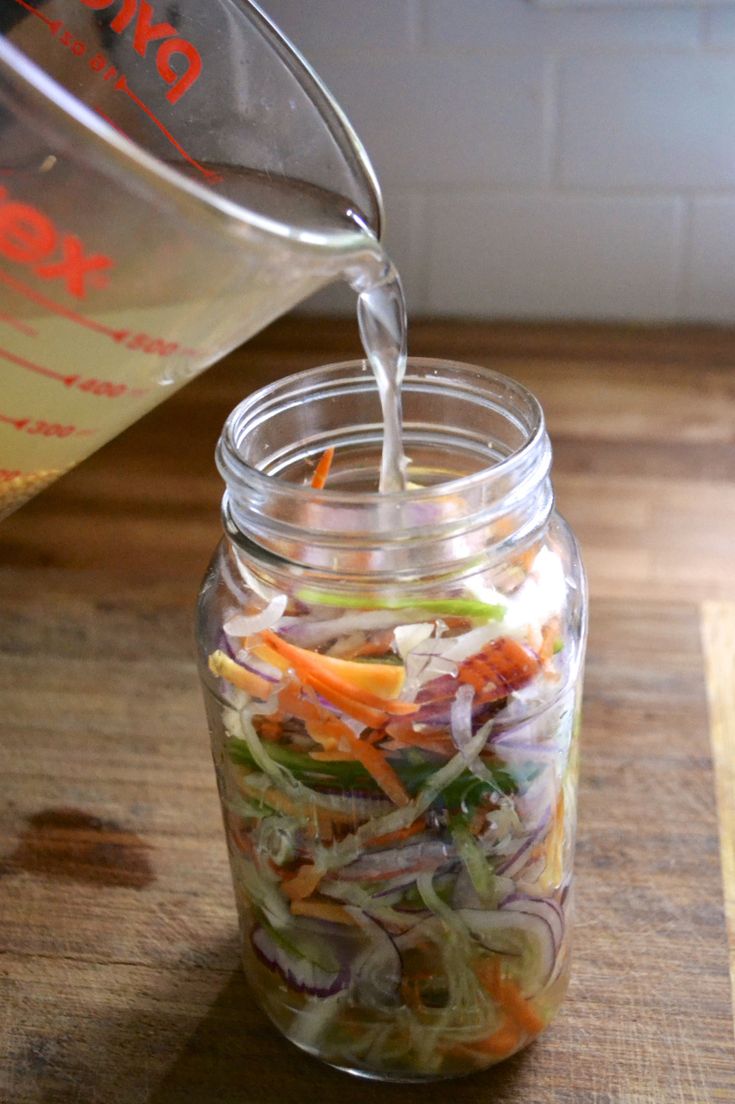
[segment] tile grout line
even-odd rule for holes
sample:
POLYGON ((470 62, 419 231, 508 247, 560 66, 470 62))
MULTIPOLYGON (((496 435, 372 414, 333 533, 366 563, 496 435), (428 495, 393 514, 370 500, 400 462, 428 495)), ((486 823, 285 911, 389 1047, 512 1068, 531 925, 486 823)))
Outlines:
POLYGON ((735 678, 735 602, 721 601, 705 601, 699 610, 705 673, 709 704, 710 734, 720 830, 720 849, 726 918, 729 942, 730 974, 735 1011, 735 678))

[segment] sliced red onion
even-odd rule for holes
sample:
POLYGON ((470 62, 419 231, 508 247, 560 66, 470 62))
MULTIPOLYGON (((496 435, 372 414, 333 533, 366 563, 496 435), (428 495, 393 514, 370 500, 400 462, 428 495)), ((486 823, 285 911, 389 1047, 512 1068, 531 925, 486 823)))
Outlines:
POLYGON ((523 838, 514 853, 508 857, 496 867, 495 873, 507 876, 512 876, 522 869, 529 859, 529 852, 542 834, 543 827, 539 827, 523 838))
POLYGON ((530 896, 519 894, 512 894, 500 903, 500 909, 539 916, 549 924, 554 940, 555 953, 558 954, 562 944, 565 926, 563 909, 553 899, 544 897, 530 896))
POLYGON ((338 880, 331 882, 326 879, 321 883, 321 892, 343 904, 350 903, 363 910, 366 915, 381 925, 390 936, 400 934, 414 926, 416 922, 428 913, 424 907, 413 908, 398 904, 408 890, 415 886, 415 882, 406 882, 404 875, 399 884, 395 883, 384 887, 379 893, 366 894, 359 885, 338 880))
POLYGON ((453 859, 450 846, 440 841, 429 840, 398 848, 394 847, 362 856, 340 870, 340 879, 349 881, 378 880, 405 877, 408 870, 414 875, 419 872, 434 871, 453 859))
POLYGON ((236 637, 244 637, 255 634, 274 627, 281 620, 288 601, 286 594, 277 594, 260 613, 250 616, 237 614, 224 623, 224 630, 228 635, 236 637))
MULTIPOLYGON (((449 727, 451 723, 451 710, 457 682, 453 682, 451 694, 444 699, 423 704, 419 711, 406 718, 399 718, 387 725, 387 732, 399 740, 401 733, 421 725, 433 728, 449 727)), ((473 721, 474 725, 481 725, 492 718, 503 706, 503 700, 475 703, 472 708, 473 721)), ((409 697, 403 690, 402 698, 409 697)))
MULTIPOLYGON (((352 791, 346 792, 342 789, 335 792, 330 792, 320 789, 318 799, 319 805, 354 817, 355 822, 369 820, 383 813, 388 813, 395 808, 391 801, 385 798, 382 793, 378 794, 367 792, 352 791)), ((315 771, 318 767, 318 761, 315 761, 315 771)))
POLYGON ((277 669, 270 667, 270 665, 260 663, 243 650, 241 650, 233 656, 235 662, 241 667, 275 685, 281 681, 281 674, 277 669))
POLYGON ((428 700, 421 687, 431 688, 427 698, 434 699, 454 695, 458 665, 484 649, 494 640, 505 634, 502 622, 493 622, 476 628, 458 636, 427 641, 411 652, 406 661, 407 678, 406 683, 417 700, 428 700))
POLYGON ((369 637, 367 633, 360 631, 355 631, 342 637, 338 637, 324 652, 325 655, 336 658, 347 658, 353 656, 369 641, 369 637))
POLYGON ((458 876, 452 894, 452 907, 456 909, 470 908, 471 909, 481 909, 485 906, 473 884, 466 869, 463 869, 458 876))
POLYGON ((274 666, 254 656, 248 651, 244 649, 240 649, 235 657, 236 662, 245 667, 255 672, 268 681, 275 683, 280 682, 282 678, 282 672, 274 666))
MULTIPOLYGON (((463 685, 457 691, 450 711, 452 741, 464 757, 467 746, 472 739, 473 731, 473 704, 475 693, 474 688, 469 685, 463 685)), ((485 779, 489 773, 486 767, 477 759, 467 762, 468 769, 479 778, 485 779)))
POLYGON ((431 913, 426 919, 416 924, 411 928, 396 938, 396 944, 400 954, 425 941, 437 943, 445 938, 445 929, 442 923, 431 913))
POLYGON ((530 892, 535 888, 536 884, 545 871, 547 863, 546 856, 542 854, 530 860, 529 862, 515 877, 516 885, 525 892, 530 892))
POLYGON ((425 641, 410 654, 407 659, 407 677, 416 683, 418 688, 427 682, 439 676, 447 674, 456 674, 457 666, 456 662, 447 655, 448 650, 460 637, 447 638, 439 636, 434 639, 425 641))
POLYGON ((285 617, 279 629, 287 639, 305 647, 314 647, 356 631, 370 632, 394 627, 404 622, 409 611, 369 610, 360 612, 347 613, 339 617, 331 617, 325 620, 316 621, 311 618, 285 617))
POLYGON ((266 928, 256 924, 251 933, 250 940, 255 954, 269 969, 279 974, 289 987, 299 992, 318 997, 327 997, 348 987, 350 977, 349 972, 344 966, 329 970, 302 954, 296 949, 291 953, 273 938, 266 928))
POLYGON ((487 644, 505 633, 502 622, 491 622, 460 635, 437 642, 441 646, 435 650, 444 660, 450 660, 455 663, 461 663, 465 660, 482 651, 487 644))
MULTIPOLYGON (((396 896, 399 901, 409 891, 415 889, 417 874, 411 875, 402 874, 383 886, 380 891, 372 895, 372 900, 385 904, 389 903, 387 899, 392 899, 396 896)), ((428 911, 423 903, 409 905, 404 902, 400 904, 393 905, 395 911, 412 915, 428 911)), ((450 877, 453 863, 438 877, 442 878, 446 875, 450 877)))
POLYGON ((434 631, 434 623, 424 621, 398 625, 394 629, 393 634, 396 647, 399 655, 406 663, 410 655, 420 650, 422 644, 431 637, 434 631))
POLYGON ((457 689, 457 681, 456 674, 448 673, 434 678, 423 686, 416 696, 416 702, 423 704, 449 699, 454 697, 457 689))
MULTIPOLYGON (((452 895, 452 904, 455 909, 466 908, 483 909, 488 907, 488 903, 480 898, 473 884, 468 871, 463 867, 460 871, 455 882, 452 895)), ((516 887, 510 878, 496 875, 493 880, 493 890, 496 896, 503 896, 507 899, 516 887)))
POLYGON ((237 663, 235 652, 229 638, 225 632, 222 629, 218 635, 218 641, 217 645, 218 649, 222 651, 231 659, 237 663))
POLYGON ((559 784, 554 771, 547 767, 542 770, 523 793, 519 794, 516 800, 516 806, 518 813, 524 824, 527 828, 545 827, 552 816, 557 804, 559 784))
POLYGON ((396 880, 390 885, 385 887, 378 892, 372 895, 372 899, 385 906, 391 906, 401 899, 404 894, 414 885, 416 879, 407 879, 404 875, 400 879, 396 880))
POLYGON ((219 634, 218 646, 231 660, 250 672, 258 675, 275 685, 280 681, 281 673, 275 668, 267 664, 261 663, 241 649, 236 653, 227 634, 223 631, 219 634))
POLYGON ((536 704, 525 697, 527 689, 513 692, 509 697, 502 716, 498 720, 493 737, 493 744, 497 751, 510 761, 521 756, 551 763, 565 758, 567 754, 573 717, 572 703, 563 695, 558 695, 554 702, 546 702, 541 712, 535 709, 536 704))
POLYGON ((562 761, 563 757, 558 750, 547 744, 528 742, 521 742, 504 736, 498 737, 492 736, 491 741, 493 750, 507 762, 514 762, 521 761, 526 762, 536 760, 551 764, 562 761))
POLYGON ((488 949, 497 953, 521 955, 521 967, 520 972, 523 982, 523 995, 531 998, 545 987, 553 975, 556 958, 556 949, 553 930, 548 920, 544 917, 526 912, 516 912, 512 910, 495 910, 459 909, 456 914, 468 928, 472 935, 488 949))
POLYGON ((402 974, 402 961, 394 940, 375 919, 367 916, 361 909, 351 906, 343 906, 367 936, 367 945, 354 962, 352 970, 352 988, 360 1004, 367 1007, 386 1010, 395 1008, 399 1000, 399 993, 402 974))

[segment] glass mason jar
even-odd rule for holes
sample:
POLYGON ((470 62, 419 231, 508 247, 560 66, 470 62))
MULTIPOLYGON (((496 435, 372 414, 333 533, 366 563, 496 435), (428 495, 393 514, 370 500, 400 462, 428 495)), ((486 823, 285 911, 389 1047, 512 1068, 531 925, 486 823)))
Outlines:
POLYGON ((205 577, 198 609, 201 670, 241 928, 245 971, 258 1002, 286 1038, 335 1067, 368 1077, 413 1081, 452 1077, 490 1066, 523 1048, 549 1024, 567 989, 577 766, 576 735, 586 631, 585 583, 577 543, 553 506, 550 446, 540 405, 520 384, 488 370, 455 363, 411 358, 403 387, 404 443, 410 462, 405 493, 376 493, 383 426, 374 379, 364 362, 331 365, 281 380, 245 399, 227 419, 216 456, 227 487, 223 502, 225 534, 205 577), (334 456, 325 489, 311 486, 317 462, 332 447, 334 456))

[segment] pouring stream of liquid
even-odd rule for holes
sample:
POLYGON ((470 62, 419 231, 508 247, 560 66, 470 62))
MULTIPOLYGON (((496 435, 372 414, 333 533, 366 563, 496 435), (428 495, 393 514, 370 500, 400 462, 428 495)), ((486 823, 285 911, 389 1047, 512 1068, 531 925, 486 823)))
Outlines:
POLYGON ((408 461, 403 451, 402 436, 401 387, 405 375, 407 355, 407 314, 404 292, 398 271, 382 251, 371 258, 371 262, 349 276, 351 285, 358 293, 357 313, 361 340, 369 363, 376 379, 383 417, 384 435, 379 485, 380 493, 399 492, 405 490, 408 461))

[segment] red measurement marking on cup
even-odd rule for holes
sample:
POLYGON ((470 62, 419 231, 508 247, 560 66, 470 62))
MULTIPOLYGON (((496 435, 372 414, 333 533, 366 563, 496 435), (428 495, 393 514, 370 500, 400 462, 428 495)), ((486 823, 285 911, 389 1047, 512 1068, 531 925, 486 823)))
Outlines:
POLYGON ((5 312, 0 311, 0 322, 3 322, 17 330, 23 334, 30 337, 37 337, 37 330, 11 315, 5 312))
POLYGON ((80 429, 73 425, 64 425, 57 423, 52 423, 44 420, 27 417, 16 418, 0 413, 0 423, 7 424, 28 435, 37 435, 49 438, 67 438, 73 436, 87 436, 95 434, 98 430, 92 429, 80 429))
POLYGON ((125 76, 121 75, 114 86, 116 90, 124 92, 153 122, 187 162, 200 172, 207 179, 213 183, 221 182, 222 176, 204 166, 189 154, 151 109, 133 91, 130 87, 125 76))
POLYGON ((0 356, 26 370, 58 381, 63 383, 69 387, 73 386, 78 380, 78 375, 67 375, 35 364, 7 350, 0 348, 0 356))
MULTIPOLYGON (((156 68, 164 81, 172 86, 166 98, 174 105, 200 76, 202 67, 201 57, 193 44, 178 36, 174 27, 166 23, 152 25, 153 10, 150 4, 143 0, 138 11, 134 42, 135 51, 145 58, 149 43, 155 41, 159 43, 156 56, 156 68), (177 55, 185 59, 186 66, 183 72, 174 69, 170 62, 177 55)), ((148 106, 130 87, 125 76, 98 51, 86 64, 106 82, 116 78, 115 89, 124 93, 151 119, 161 132, 187 162, 213 184, 222 181, 221 175, 207 168, 190 155, 171 132, 148 106)), ((86 42, 75 37, 61 20, 51 20, 25 0, 15 0, 19 5, 42 21, 59 44, 81 60, 91 52, 86 42)), ((118 33, 125 30, 136 9, 137 0, 128 0, 109 27, 118 33)), ((96 10, 111 5, 115 0, 109 0, 108 4, 96 0, 88 5, 96 10)))
POLYGON ((15 0, 19 5, 31 13, 49 27, 52 34, 56 34, 62 24, 62 20, 52 20, 25 0, 15 0))
POLYGON ((95 332, 103 334, 117 341, 121 341, 129 335, 129 331, 121 330, 116 330, 68 308, 37 291, 28 285, 0 269, 0 281, 32 301, 62 316, 95 332))
POLYGON ((117 398, 126 396, 133 397, 140 397, 150 392, 153 388, 131 388, 124 384, 92 377, 88 378, 82 377, 78 374, 67 374, 37 364, 17 355, 6 349, 0 348, 0 358, 3 358, 27 371, 38 374, 64 384, 67 388, 73 388, 96 397, 117 398))
POLYGON ((176 354, 187 357, 194 357, 200 355, 198 350, 181 346, 177 343, 143 333, 133 333, 128 330, 116 330, 65 306, 37 291, 28 285, 0 269, 0 281, 30 300, 67 319, 92 331, 106 336, 132 350, 151 355, 156 355, 164 357, 176 354))

